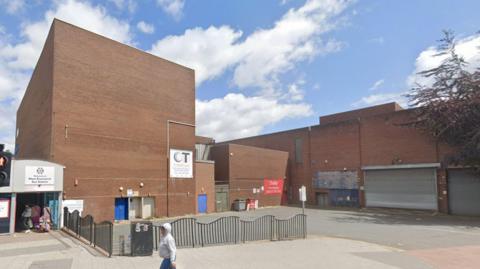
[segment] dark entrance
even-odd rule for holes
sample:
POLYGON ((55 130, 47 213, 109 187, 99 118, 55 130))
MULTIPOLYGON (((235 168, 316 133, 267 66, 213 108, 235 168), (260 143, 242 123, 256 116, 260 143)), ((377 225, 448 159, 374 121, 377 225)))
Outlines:
POLYGON ((59 202, 58 200, 59 196, 59 192, 39 192, 37 193, 17 193, 16 203, 15 222, 15 231, 18 232, 25 231, 27 228, 22 214, 25 209, 25 205, 29 205, 32 209, 33 216, 32 217, 32 221, 34 225, 39 221, 39 217, 43 215, 44 209, 47 206, 50 210, 52 225, 52 229, 59 229, 59 214, 58 210, 59 202))

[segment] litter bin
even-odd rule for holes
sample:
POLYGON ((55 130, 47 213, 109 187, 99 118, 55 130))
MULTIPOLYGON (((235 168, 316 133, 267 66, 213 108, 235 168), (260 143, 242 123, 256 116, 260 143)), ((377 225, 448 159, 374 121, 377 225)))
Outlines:
POLYGON ((234 200, 234 210, 237 211, 245 211, 246 209, 246 200, 244 199, 238 199, 234 200))
POLYGON ((152 222, 133 222, 131 225, 131 256, 151 256, 153 253, 153 227, 152 222))

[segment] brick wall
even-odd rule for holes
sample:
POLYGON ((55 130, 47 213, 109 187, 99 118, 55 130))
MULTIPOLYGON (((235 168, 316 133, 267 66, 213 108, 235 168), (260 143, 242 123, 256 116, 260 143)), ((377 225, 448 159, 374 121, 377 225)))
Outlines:
MULTIPOLYGON (((420 163, 433 163, 442 162, 447 155, 456 151, 444 144, 438 144, 431 136, 404 124, 413 120, 413 110, 404 110, 394 103, 367 109, 336 114, 322 118, 320 125, 299 129, 241 139, 225 142, 262 147, 272 149, 289 151, 289 160, 287 182, 292 192, 290 202, 298 203, 298 187, 304 184, 308 189, 308 203, 312 204, 316 203, 315 193, 325 191, 321 189, 315 189, 312 185, 312 179, 317 172, 328 171, 356 171, 358 176, 358 185, 362 186, 364 182, 362 167, 372 165, 413 164, 420 163), (300 138, 304 141, 302 150, 303 158, 303 164, 296 163, 294 144, 296 138, 300 138)), ((447 189, 444 167, 437 171, 439 210, 443 212, 448 212, 447 195, 442 192, 447 189)), ((365 202, 364 194, 360 191, 360 201, 363 206, 365 202)))
MULTIPOLYGON (((238 144, 271 149, 288 152, 287 170, 286 175, 287 179, 285 183, 287 190, 287 197, 290 202, 298 201, 298 188, 303 184, 307 184, 305 178, 310 178, 310 151, 309 142, 310 138, 309 133, 309 128, 302 128, 271 134, 239 139, 230 141, 228 143, 238 144), (302 143, 302 162, 297 162, 295 158, 295 139, 301 139, 302 143)), ((309 186, 311 186, 311 181, 308 181, 309 186)))
MULTIPOLYGON (((196 186, 196 198, 200 194, 207 194, 207 213, 215 212, 215 183, 214 179, 215 165, 213 162, 199 161, 195 162, 196 172, 195 176, 196 186)), ((196 200, 196 213, 198 213, 198 200, 196 200)))
MULTIPOLYGON (((195 180, 170 180, 167 186, 167 120, 195 124, 195 94, 194 71, 184 67, 55 19, 44 50, 53 55, 50 62, 41 60, 37 72, 47 74, 53 70, 53 88, 48 82, 33 78, 32 90, 27 91, 24 102, 34 99, 45 109, 49 108, 47 96, 39 96, 40 89, 49 88, 53 89, 52 111, 44 114, 50 114, 51 121, 45 123, 44 128, 53 130, 35 146, 23 151, 21 156, 34 156, 45 157, 44 150, 50 148, 47 142, 52 141, 51 154, 48 159, 66 166, 64 177, 64 195, 66 199, 83 199, 85 203, 84 213, 93 215, 96 220, 114 219, 114 197, 125 197, 127 189, 131 188, 142 196, 155 197, 156 216, 191 214, 195 212, 195 180)), ((171 123, 169 127, 170 148, 183 149, 194 151, 195 136, 193 127, 171 123)), ((19 124, 25 132, 35 133, 38 127, 32 122, 38 112, 31 109, 20 113, 19 124)), ((16 141, 26 141, 22 138, 16 141)))
POLYGON ((220 182, 229 184, 229 195, 230 205, 236 199, 244 199, 251 198, 259 200, 259 206, 272 206, 281 204, 282 194, 253 193, 253 188, 260 189, 264 184, 264 179, 286 179, 288 155, 288 153, 276 150, 272 150, 249 146, 230 144, 215 145, 212 149, 212 157, 215 162, 216 178, 224 178, 227 174, 227 182, 220 182), (224 166, 228 163, 228 171, 224 166))
POLYGON ((37 64, 34 70, 24 96, 17 112, 17 121, 16 152, 17 150, 16 158, 21 159, 30 159, 51 160, 52 106, 53 76, 53 31, 50 30, 45 44, 37 64))

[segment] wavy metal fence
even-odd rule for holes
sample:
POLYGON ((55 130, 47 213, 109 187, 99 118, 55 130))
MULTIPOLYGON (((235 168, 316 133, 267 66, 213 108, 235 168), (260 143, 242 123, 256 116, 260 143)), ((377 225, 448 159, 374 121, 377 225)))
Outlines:
POLYGON ((106 221, 99 223, 95 223, 93 217, 90 215, 83 217, 80 216, 79 211, 76 210, 71 213, 69 212, 67 206, 64 209, 64 229, 65 229, 76 236, 82 238, 94 247, 98 247, 107 253, 110 258, 112 254, 113 223, 106 221))
POLYGON ((267 215, 260 217, 253 220, 241 220, 241 236, 242 242, 250 241, 267 240, 274 240, 276 232, 276 218, 272 215, 267 215))
MULTIPOLYGON (((182 218, 171 222, 172 228, 172 235, 175 239, 178 248, 184 248, 201 247, 214 245, 233 244, 245 243, 249 241, 268 240, 284 240, 300 238, 306 238, 306 215, 299 214, 287 219, 278 219, 272 215, 265 215, 252 220, 242 220, 236 216, 221 217, 208 223, 202 223, 193 218, 182 218)), ((154 248, 158 251, 158 243, 160 239, 160 229, 161 225, 154 225, 154 248)))

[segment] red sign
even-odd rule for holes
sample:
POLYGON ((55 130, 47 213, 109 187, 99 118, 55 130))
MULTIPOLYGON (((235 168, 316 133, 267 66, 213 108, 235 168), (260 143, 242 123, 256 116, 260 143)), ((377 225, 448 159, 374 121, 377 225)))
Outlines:
POLYGON ((264 194, 270 195, 271 194, 282 194, 284 181, 283 179, 264 179, 264 194))

